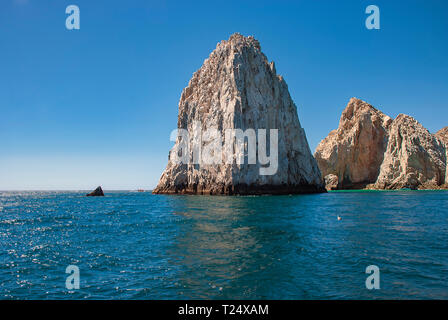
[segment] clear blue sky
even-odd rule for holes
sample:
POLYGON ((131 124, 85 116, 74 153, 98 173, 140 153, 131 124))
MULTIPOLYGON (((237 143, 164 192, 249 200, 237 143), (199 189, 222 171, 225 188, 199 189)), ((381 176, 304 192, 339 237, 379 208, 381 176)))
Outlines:
POLYGON ((178 1, 2 0, 0 6, 0 190, 16 189, 91 189, 101 184, 106 189, 153 188, 166 164, 170 147, 169 134, 176 127, 179 97, 191 76, 220 41, 235 32, 257 37, 267 58, 276 62, 277 72, 284 76, 298 109, 299 117, 313 151, 321 139, 337 127, 340 115, 350 97, 355 96, 365 100, 392 117, 402 113, 412 115, 432 132, 448 125, 448 105, 446 101, 448 90, 448 0, 423 1, 380 0, 360 1, 178 1), (370 4, 378 5, 381 11, 381 30, 366 30, 364 9, 370 4), (71 4, 79 5, 81 13, 81 29, 69 31, 65 27, 65 7, 71 4))

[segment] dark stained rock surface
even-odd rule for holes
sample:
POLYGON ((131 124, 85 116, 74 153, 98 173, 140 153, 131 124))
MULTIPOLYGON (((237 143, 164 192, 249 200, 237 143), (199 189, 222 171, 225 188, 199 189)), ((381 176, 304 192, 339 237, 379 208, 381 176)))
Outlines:
POLYGON ((104 196, 103 190, 102 190, 101 186, 98 186, 95 190, 85 195, 88 196, 104 196))

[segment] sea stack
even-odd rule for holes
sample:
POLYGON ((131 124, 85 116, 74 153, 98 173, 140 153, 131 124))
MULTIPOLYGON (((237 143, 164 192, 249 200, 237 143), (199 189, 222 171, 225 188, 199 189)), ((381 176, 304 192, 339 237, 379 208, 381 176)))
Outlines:
POLYGON ((445 182, 446 166, 446 150, 443 142, 433 135, 411 116, 400 114, 392 123, 389 132, 389 140, 388 144, 375 188, 380 189, 399 189, 403 188, 418 189, 432 189, 440 187, 445 182))
POLYGON ((322 174, 326 181, 327 189, 354 189, 362 188, 376 181, 386 148, 388 129, 393 120, 366 102, 356 98, 351 98, 341 116, 338 129, 331 131, 327 137, 318 145, 315 152, 315 156, 322 174))
POLYGON ((296 107, 290 96, 286 83, 282 77, 276 74, 274 63, 268 61, 256 39, 235 33, 228 40, 220 42, 199 70, 195 72, 187 87, 183 90, 179 104, 178 128, 186 130, 191 134, 188 139, 178 138, 170 154, 168 164, 153 193, 180 194, 222 194, 227 195, 276 194, 289 194, 325 192, 322 178, 316 162, 311 153, 304 130, 300 125, 296 107), (260 161, 260 139, 256 142, 255 151, 257 162, 251 164, 247 160, 250 147, 248 138, 243 147, 230 155, 224 148, 218 155, 222 158, 221 162, 212 164, 191 162, 199 145, 199 154, 210 146, 210 142, 202 138, 192 137, 196 131, 206 132, 209 128, 215 128, 223 144, 234 145, 234 140, 226 135, 225 131, 236 129, 246 133, 250 131, 257 133, 257 138, 266 129, 267 149, 266 154, 274 152, 269 147, 275 137, 270 135, 271 129, 278 129, 278 164, 274 174, 259 174, 267 166, 260 161), (191 163, 181 163, 173 161, 173 154, 178 156, 181 143, 187 143, 189 154, 183 154, 191 163), (244 157, 244 164, 235 160, 240 157, 244 157))
POLYGON ((338 189, 438 189, 443 187, 447 180, 446 167, 446 146, 442 141, 446 133, 443 129, 434 136, 416 120, 408 115, 400 114, 393 120, 389 117, 362 100, 352 98, 342 114, 338 129, 331 132, 319 145, 316 149, 315 156, 325 181, 327 190, 338 189))
POLYGON ((85 195, 88 196, 104 196, 103 190, 102 190, 101 186, 98 186, 95 190, 85 195))

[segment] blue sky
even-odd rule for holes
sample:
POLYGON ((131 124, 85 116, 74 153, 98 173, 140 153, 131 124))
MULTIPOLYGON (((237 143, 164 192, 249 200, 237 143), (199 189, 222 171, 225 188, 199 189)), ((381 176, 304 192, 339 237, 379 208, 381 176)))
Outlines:
POLYGON ((350 97, 356 96, 370 103, 392 117, 404 112, 413 116, 432 132, 448 125, 448 106, 444 98, 448 92, 448 19, 448 2, 443 0, 423 1, 378 0, 364 1, 181 1, 2 0, 0 7, 0 189, 92 189, 98 185, 108 189, 153 188, 166 164, 170 147, 169 134, 177 125, 178 102, 182 90, 218 42, 236 32, 257 37, 269 60, 275 61, 278 74, 284 76, 298 109, 299 117, 313 151, 321 139, 337 127, 340 115, 350 97), (65 27, 65 8, 71 4, 79 5, 81 15, 81 29, 68 31, 65 27), (365 29, 365 7, 376 4, 381 9, 381 30, 365 29))

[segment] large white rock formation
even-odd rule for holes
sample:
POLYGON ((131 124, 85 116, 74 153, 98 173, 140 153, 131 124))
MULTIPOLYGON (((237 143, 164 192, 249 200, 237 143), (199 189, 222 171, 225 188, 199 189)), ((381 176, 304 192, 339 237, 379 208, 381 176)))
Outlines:
MULTIPOLYGON (((245 37, 239 34, 233 34, 228 40, 218 43, 216 48, 204 62, 201 68, 194 74, 187 87, 183 90, 179 104, 178 128, 187 129, 190 134, 200 130, 205 131, 210 128, 217 128, 223 144, 234 145, 225 134, 226 129, 252 129, 259 134, 259 129, 278 129, 278 165, 275 174, 260 174, 267 165, 261 165, 259 155, 259 138, 255 147, 257 158, 256 164, 248 164, 247 158, 249 150, 246 143, 244 148, 230 155, 224 148, 222 154, 223 161, 217 164, 193 163, 177 163, 173 159, 173 153, 170 154, 168 164, 159 181, 154 193, 221 194, 279 194, 324 192, 323 181, 317 164, 310 151, 304 130, 300 125, 296 107, 290 96, 287 85, 282 77, 276 74, 274 63, 269 61, 261 51, 259 42, 252 37, 245 37), (244 153, 246 162, 238 164, 235 160, 244 153)), ((200 141, 190 136, 188 140, 188 159, 194 160, 195 146, 199 145, 202 151, 211 145, 204 138, 200 141)), ((178 138, 172 151, 177 152, 177 156, 187 156, 178 151, 185 140, 178 138)), ((271 140, 268 133, 267 143, 268 153, 271 140)))

